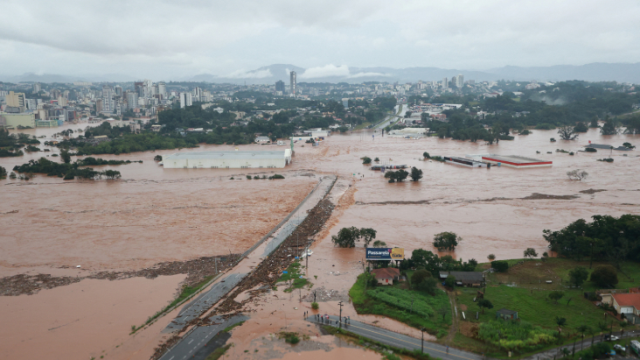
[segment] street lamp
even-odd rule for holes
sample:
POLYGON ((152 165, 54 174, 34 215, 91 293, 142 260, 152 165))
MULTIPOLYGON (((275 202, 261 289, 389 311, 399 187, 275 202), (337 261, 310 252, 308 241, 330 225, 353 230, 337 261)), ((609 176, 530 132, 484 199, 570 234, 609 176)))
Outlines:
POLYGON ((341 300, 338 304, 340 307, 339 325, 340 330, 341 329, 342 321, 342 315, 341 317, 343 303, 341 300))

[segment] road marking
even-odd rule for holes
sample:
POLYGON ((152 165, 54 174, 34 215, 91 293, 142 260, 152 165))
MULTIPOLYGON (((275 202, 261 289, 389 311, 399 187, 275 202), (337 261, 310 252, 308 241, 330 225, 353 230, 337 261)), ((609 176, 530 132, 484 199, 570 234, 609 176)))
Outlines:
POLYGON ((192 343, 194 340, 195 339, 191 339, 188 343, 188 345, 192 343))
POLYGON ((172 360, 175 356, 173 356, 168 360, 172 360))
MULTIPOLYGON (((378 334, 382 336, 391 338, 407 343, 417 346, 418 346, 422 345, 420 343, 416 344, 402 339, 391 336, 387 334, 380 333, 375 331, 360 327, 352 325, 349 325, 349 327, 353 327, 361 329, 365 331, 366 331, 378 334)), ((453 354, 448 353, 444 351, 432 348, 428 346, 425 346, 425 348, 445 354, 456 357, 469 360, 475 360, 470 358, 453 354)), ((333 325, 332 325, 330 326, 337 327, 333 325)))

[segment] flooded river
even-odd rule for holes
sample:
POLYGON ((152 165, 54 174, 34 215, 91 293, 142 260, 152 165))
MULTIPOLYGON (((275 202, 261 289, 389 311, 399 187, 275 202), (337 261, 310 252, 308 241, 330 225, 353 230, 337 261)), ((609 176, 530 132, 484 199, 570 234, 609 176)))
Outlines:
MULTIPOLYGON (((245 174, 264 173, 256 169, 164 169, 152 160, 155 155, 168 155, 179 150, 98 156, 105 159, 143 160, 143 163, 109 167, 123 173, 120 181, 66 181, 39 175, 28 181, 0 180, 0 277, 24 273, 77 274, 76 264, 85 271, 139 269, 164 261, 180 260, 245 251, 282 220, 316 185, 321 174, 334 174, 340 177, 329 196, 337 206, 326 227, 317 237, 308 271, 315 289, 333 290, 344 298, 362 268, 362 243, 355 249, 335 249, 329 240, 342 226, 371 227, 378 231, 377 238, 392 246, 404 247, 407 255, 415 248, 432 249, 433 234, 452 230, 464 239, 451 256, 483 262, 492 253, 499 259, 520 258, 525 248, 532 247, 540 253, 546 250, 542 229, 560 229, 576 219, 601 214, 640 213, 639 151, 613 152, 614 163, 595 161, 609 156, 609 151, 577 152, 589 141, 617 146, 627 141, 640 146, 640 135, 602 136, 593 128, 576 141, 549 142, 550 137, 558 137, 555 131, 533 130, 533 134, 492 145, 431 138, 414 140, 374 136, 372 131, 332 136, 316 147, 296 143, 292 166, 276 171, 287 178, 280 181, 246 180, 245 174), (515 169, 500 167, 470 169, 421 159, 425 150, 432 155, 460 156, 485 153, 526 156, 554 161, 551 168, 515 169), (362 157, 417 167, 425 172, 422 181, 389 184, 382 174, 362 165, 362 157), (584 181, 569 180, 565 172, 576 169, 586 170, 590 176, 584 181), (556 148, 576 152, 575 156, 556 152, 556 148), (590 189, 605 190, 591 194, 590 189)), ((132 325, 139 324, 173 299, 182 277, 174 276, 152 280, 139 278, 118 281, 88 280, 27 296, 0 297, 0 317, 4 322, 22 322, 18 328, 6 329, 0 342, 0 357, 31 358, 43 355, 30 343, 36 340, 51 358, 88 358, 110 350, 109 358, 147 359, 163 336, 160 332, 170 319, 166 319, 132 337, 128 335, 132 325), (83 319, 90 319, 92 330, 103 332, 100 336, 91 336, 83 319), (75 334, 83 344, 72 351, 75 334), (120 294, 129 294, 128 299, 115 298, 120 294), (101 314, 93 319, 91 313, 101 314)), ((318 336, 302 320, 302 313, 310 304, 296 299, 309 293, 277 294, 282 298, 265 298, 254 303, 252 319, 234 334, 231 341, 243 345, 232 351, 254 350, 252 340, 286 328, 310 331, 308 336, 318 336)), ((343 308, 344 315, 411 335, 413 330, 392 321, 357 315, 351 305, 343 308)), ((369 358, 374 355, 333 345, 323 350, 308 348, 311 357, 331 354, 369 358)), ((17 158, 0 158, 0 165, 9 168, 58 151, 54 149, 17 158)), ((338 299, 322 303, 322 312, 336 313, 338 299)), ((179 152, 220 149, 231 150, 233 146, 203 146, 198 149, 183 149, 179 152)), ((285 147, 246 145, 240 149, 273 150, 285 147)), ((34 134, 50 136, 60 129, 31 129, 34 134)))

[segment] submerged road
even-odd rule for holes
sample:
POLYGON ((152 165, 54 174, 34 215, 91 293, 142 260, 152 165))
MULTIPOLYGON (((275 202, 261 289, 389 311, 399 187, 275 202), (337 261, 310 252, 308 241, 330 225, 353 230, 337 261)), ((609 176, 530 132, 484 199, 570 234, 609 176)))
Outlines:
MULTIPOLYGON (((355 321, 351 321, 347 326, 343 321, 342 328, 345 330, 390 346, 407 349, 411 351, 416 350, 421 350, 422 342, 418 339, 374 326, 355 321)), ((484 358, 480 355, 452 348, 447 349, 445 346, 426 341, 424 343, 424 352, 432 356, 437 358, 457 360, 480 360, 484 358)), ((335 327, 339 326, 337 322, 340 318, 337 316, 329 316, 330 323, 317 321, 314 315, 305 320, 322 325, 329 325, 335 327)))
POLYGON ((401 104, 399 106, 399 110, 396 111, 396 114, 388 116, 382 123, 380 123, 373 128, 375 129, 383 129, 391 124, 396 122, 397 121, 403 116, 405 112, 402 111, 404 106, 405 105, 401 104))
POLYGON ((217 348, 223 345, 230 336, 224 337, 218 341, 210 341, 223 330, 228 327, 248 319, 247 316, 237 315, 224 321, 220 316, 213 317, 212 320, 216 325, 198 327, 190 333, 179 343, 162 356, 159 360, 182 360, 191 359, 204 360, 217 348))
MULTIPOLYGON (((217 280, 211 288, 185 306, 174 320, 165 328, 162 332, 174 332, 182 330, 188 322, 203 315, 208 310, 212 308, 223 297, 228 294, 246 277, 252 274, 246 270, 254 268, 254 264, 273 252, 295 229, 308 215, 307 211, 313 209, 329 192, 338 178, 333 175, 321 177, 318 185, 288 217, 285 222, 278 225, 274 231, 273 236, 248 252, 245 257, 223 278, 217 280)), ((219 331, 235 323, 246 320, 245 316, 239 315, 231 318, 219 325, 197 327, 159 358, 163 360, 183 360, 189 358, 205 359, 215 348, 202 349, 219 331)), ((215 316, 210 319, 215 322, 221 321, 221 317, 215 316)), ((223 340, 219 339, 215 341, 224 344, 223 340)))

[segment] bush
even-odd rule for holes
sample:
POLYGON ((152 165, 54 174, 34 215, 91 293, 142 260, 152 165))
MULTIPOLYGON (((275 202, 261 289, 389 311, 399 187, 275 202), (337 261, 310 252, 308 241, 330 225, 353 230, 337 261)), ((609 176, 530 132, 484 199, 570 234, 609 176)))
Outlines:
POLYGON ((456 280, 454 276, 449 274, 445 280, 444 284, 445 286, 450 288, 454 288, 456 280))
POLYGON ((598 161, 607 162, 611 163, 615 161, 614 160, 613 158, 605 158, 601 159, 598 159, 598 161))
POLYGON ((552 343, 557 339, 553 330, 549 330, 534 326, 524 321, 519 322, 515 321, 509 321, 493 320, 489 322, 480 324, 477 338, 509 351, 516 350, 523 352, 528 352, 552 343))
POLYGON ((366 165, 371 164, 372 159, 366 156, 362 158, 363 162, 362 164, 366 165))
POLYGON ((587 147, 586 149, 585 147, 585 152, 589 152, 593 153, 597 152, 597 149, 589 147, 587 147))
POLYGON ((245 177, 249 180, 250 180, 253 178, 249 175, 248 175, 245 177))
POLYGON ((256 175, 256 176, 253 177, 253 179, 257 179, 255 180, 260 179, 260 177, 256 175))
POLYGON ((0 166, 0 179, 6 178, 7 176, 7 171, 4 167, 0 166))
POLYGON ((279 174, 274 174, 274 175, 269 177, 269 180, 276 179, 284 179, 285 177, 279 174))
POLYGON ((425 158, 429 159, 430 157, 430 156, 428 152, 423 152, 423 158, 425 158))
POLYGON ((312 302, 312 304, 311 305, 313 310, 318 310, 319 308, 319 304, 316 302, 312 302))
POLYGON ((155 161, 162 161, 162 159, 163 159, 161 155, 156 155, 154 158, 155 161))
POLYGON ((602 265, 596 266, 591 274, 590 281, 594 283, 601 288, 613 288, 618 283, 617 272, 613 266, 609 265, 602 265))
POLYGON ((507 261, 493 261, 491 264, 491 266, 495 271, 503 273, 508 271, 509 265, 507 261))
POLYGON ((522 131, 518 134, 523 135, 528 135, 532 133, 528 130, 526 129, 522 131))

